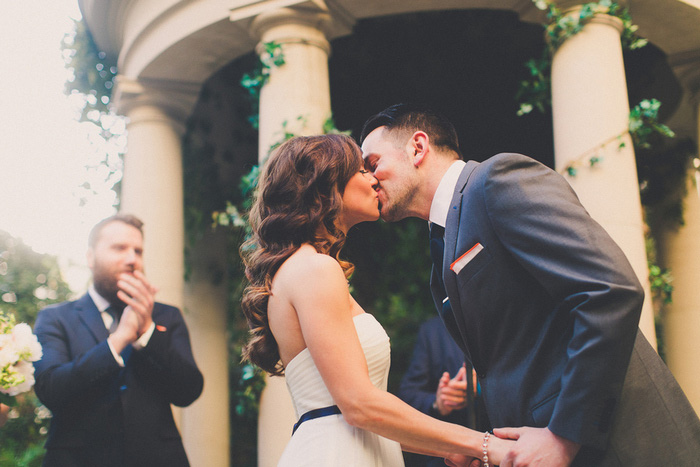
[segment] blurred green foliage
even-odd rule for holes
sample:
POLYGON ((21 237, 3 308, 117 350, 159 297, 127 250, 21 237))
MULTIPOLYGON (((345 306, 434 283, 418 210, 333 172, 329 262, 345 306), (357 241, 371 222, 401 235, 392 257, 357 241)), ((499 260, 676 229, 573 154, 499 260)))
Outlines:
MULTIPOLYGON (((56 258, 50 255, 37 253, 18 239, 13 238, 10 234, 0 230, 0 306, 5 313, 14 315, 17 322, 24 322, 33 327, 39 310, 50 304, 62 302, 69 298, 71 291, 61 275, 56 258)), ((0 430, 0 466, 10 466, 25 467, 41 465, 44 455, 43 447, 50 419, 50 411, 44 407, 32 391, 16 396, 17 405, 11 408, 8 421, 0 430)))
POLYGON ((110 113, 109 107, 116 78, 118 71, 115 59, 99 49, 95 43, 85 21, 81 20, 74 20, 74 30, 65 35, 61 47, 66 67, 72 70, 73 76, 65 84, 65 94, 79 93, 85 96, 85 104, 82 110, 81 121, 90 121, 98 124, 100 115, 110 113))

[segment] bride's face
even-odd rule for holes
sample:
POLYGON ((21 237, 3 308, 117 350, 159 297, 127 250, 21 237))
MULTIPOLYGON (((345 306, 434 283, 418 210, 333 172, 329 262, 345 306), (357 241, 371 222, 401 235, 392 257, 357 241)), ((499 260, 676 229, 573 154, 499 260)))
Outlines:
POLYGON ((366 221, 376 221, 379 217, 379 200, 375 188, 378 182, 374 176, 366 170, 362 169, 351 178, 347 183, 344 192, 342 196, 343 204, 341 215, 341 221, 346 230, 358 223, 366 221))

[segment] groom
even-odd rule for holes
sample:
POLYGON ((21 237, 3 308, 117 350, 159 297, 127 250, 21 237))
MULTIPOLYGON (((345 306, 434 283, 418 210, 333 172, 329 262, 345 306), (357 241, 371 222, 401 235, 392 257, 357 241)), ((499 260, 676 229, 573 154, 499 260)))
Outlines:
POLYGON ((365 166, 376 178, 383 220, 392 222, 411 216, 430 221, 433 264, 431 292, 444 323, 480 377, 483 400, 495 435, 519 440, 501 465, 593 466, 692 465, 700 458, 700 422, 675 380, 637 328, 644 293, 623 252, 587 213, 566 181, 560 175, 530 158, 516 154, 499 154, 482 163, 462 161, 454 126, 443 117, 426 110, 397 104, 368 119, 361 138, 365 166))

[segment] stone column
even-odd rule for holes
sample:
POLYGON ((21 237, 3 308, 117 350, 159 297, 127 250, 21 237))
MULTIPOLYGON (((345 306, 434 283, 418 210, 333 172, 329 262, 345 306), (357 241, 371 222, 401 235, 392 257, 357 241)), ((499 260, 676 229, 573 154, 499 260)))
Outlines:
POLYGON ((674 289, 671 303, 665 307, 664 318, 664 339, 667 364, 683 389, 695 410, 700 414, 700 337, 700 161, 696 157, 686 180, 687 186, 687 194, 683 202, 684 225, 674 230, 666 229, 659 244, 663 252, 664 265, 671 269, 674 289))
POLYGON ((620 20, 611 16, 600 14, 584 27, 582 31, 567 40, 554 55, 552 66, 552 96, 555 164, 558 171, 565 173, 568 166, 573 163, 578 167, 576 175, 567 178, 591 216, 599 222, 620 246, 632 265, 646 293, 640 327, 649 341, 656 347, 654 320, 651 304, 642 212, 634 151, 630 137, 623 136, 624 147, 620 149, 616 136, 625 132, 628 126, 629 107, 620 36, 622 25, 620 20), (592 155, 601 161, 592 167, 587 164, 592 155))
MULTIPOLYGON (((655 228, 659 258, 663 265, 671 270, 673 281, 672 303, 664 307, 663 324, 666 362, 686 394, 696 412, 700 413, 700 323, 700 227, 700 155, 696 154, 688 169, 685 190, 678 190, 686 196, 682 199, 684 224, 681 226, 665 223, 655 228)), ((695 112, 688 112, 687 119, 693 119, 697 133, 696 141, 700 140, 700 70, 698 60, 684 62, 674 70, 681 79, 687 92, 688 102, 695 112)))
POLYGON ((258 54, 263 52, 262 43, 274 42, 280 45, 286 64, 271 69, 270 79, 261 90, 259 124, 259 156, 261 160, 266 157, 271 146, 281 141, 286 130, 296 135, 309 135, 322 133, 323 123, 331 114, 328 62, 330 47, 323 28, 330 23, 330 14, 323 12, 283 8, 264 13, 256 17, 251 27, 255 35, 261 39, 257 48, 258 54))
POLYGON ((227 321, 228 288, 226 282, 226 272, 227 244, 225 235, 219 232, 208 232, 193 248, 189 260, 190 275, 185 285, 185 313, 197 363, 204 376, 205 382, 203 394, 192 405, 184 410, 183 425, 186 435, 185 446, 191 466, 226 467, 230 466, 230 427, 229 358, 239 360, 239 355, 228 356, 227 321))
POLYGON ((159 87, 148 88, 136 81, 120 78, 114 95, 118 112, 127 117, 127 150, 124 161, 120 211, 137 215, 144 221, 144 243, 145 271, 151 282, 160 289, 156 297, 158 301, 176 306, 181 309, 189 330, 194 357, 204 376, 204 391, 197 401, 185 409, 172 407, 191 465, 229 466, 229 410, 227 353, 225 320, 226 300, 225 291, 219 287, 204 283, 195 273, 196 282, 190 284, 185 298, 184 263, 184 243, 183 180, 181 141, 186 115, 183 111, 183 99, 193 100, 191 94, 178 96, 159 87))
MULTIPOLYGON (((321 134, 323 123, 331 114, 328 63, 330 45, 322 28, 331 21, 329 14, 325 12, 282 8, 257 15, 250 27, 261 41, 257 52, 262 53, 262 43, 273 42, 281 45, 285 61, 284 65, 272 69, 268 83, 263 87, 260 98, 259 133, 259 158, 261 162, 266 158, 272 145, 281 141, 286 131, 298 135, 321 134)), ((283 377, 269 377, 261 398, 258 435, 258 465, 264 467, 276 465, 290 437, 291 428, 297 419, 283 377)))
POLYGON ((121 200, 120 211, 137 215, 144 221, 144 251, 146 274, 159 289, 158 300, 183 308, 184 268, 184 228, 181 136, 185 126, 170 116, 164 108, 144 94, 138 94, 128 104, 122 99, 120 110, 128 119, 127 128, 127 151, 124 157, 123 178, 121 184, 121 200))

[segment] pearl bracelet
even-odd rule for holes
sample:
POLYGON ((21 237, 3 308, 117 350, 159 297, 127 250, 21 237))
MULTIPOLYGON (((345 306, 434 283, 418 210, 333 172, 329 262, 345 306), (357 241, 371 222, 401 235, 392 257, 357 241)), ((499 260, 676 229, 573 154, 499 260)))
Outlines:
POLYGON ((485 432, 482 446, 483 458, 482 457, 483 463, 483 467, 489 467, 488 446, 488 442, 490 435, 489 431, 485 432))

